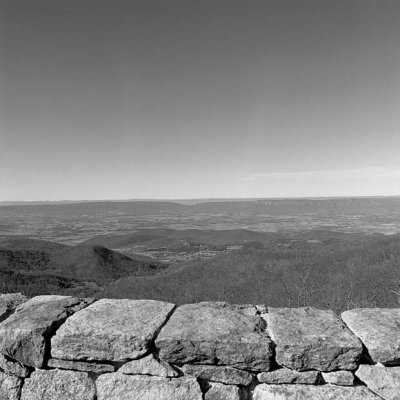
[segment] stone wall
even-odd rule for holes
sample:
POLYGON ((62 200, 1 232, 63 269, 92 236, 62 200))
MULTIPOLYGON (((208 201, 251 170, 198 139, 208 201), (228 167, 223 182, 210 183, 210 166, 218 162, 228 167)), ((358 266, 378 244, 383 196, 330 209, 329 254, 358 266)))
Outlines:
POLYGON ((344 312, 340 318, 331 311, 318 310, 310 307, 294 309, 206 302, 179 306, 153 300, 98 300, 59 296, 38 296, 29 300, 18 294, 0 296, 0 400, 148 400, 197 400, 352 399, 400 399, 400 309, 357 309, 344 312))

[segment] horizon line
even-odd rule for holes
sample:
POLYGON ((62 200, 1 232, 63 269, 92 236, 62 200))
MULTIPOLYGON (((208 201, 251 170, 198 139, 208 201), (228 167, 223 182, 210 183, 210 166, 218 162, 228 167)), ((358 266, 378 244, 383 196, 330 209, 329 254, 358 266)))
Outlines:
POLYGON ((50 203, 66 203, 115 202, 137 202, 141 201, 156 202, 166 202, 189 201, 227 201, 231 200, 238 201, 267 200, 291 200, 296 199, 300 200, 313 199, 319 200, 328 199, 342 199, 375 198, 396 198, 400 197, 400 194, 395 194, 391 195, 366 195, 322 196, 301 196, 267 197, 207 197, 173 198, 146 198, 108 199, 72 199, 50 200, 6 200, 0 201, 0 205, 25 204, 50 203))

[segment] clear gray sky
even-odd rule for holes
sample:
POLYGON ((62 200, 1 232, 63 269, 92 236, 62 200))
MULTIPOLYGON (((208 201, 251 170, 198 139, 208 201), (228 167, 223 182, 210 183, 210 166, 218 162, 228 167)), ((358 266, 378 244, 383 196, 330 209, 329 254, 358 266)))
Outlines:
POLYGON ((0 200, 116 199, 139 198, 260 197, 370 195, 400 195, 400 0, 25 0, 0 0, 0 200))

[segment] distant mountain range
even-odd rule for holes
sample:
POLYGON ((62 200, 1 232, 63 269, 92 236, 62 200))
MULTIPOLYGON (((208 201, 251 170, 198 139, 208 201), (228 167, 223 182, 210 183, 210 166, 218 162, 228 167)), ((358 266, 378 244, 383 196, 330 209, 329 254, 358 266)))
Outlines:
POLYGON ((289 214, 293 215, 326 213, 377 214, 400 211, 400 197, 350 197, 347 198, 269 199, 247 200, 232 200, 202 201, 198 202, 192 201, 188 204, 170 201, 128 201, 62 202, 12 204, 6 203, 1 203, 1 212, 8 215, 23 213, 33 213, 38 215, 55 216, 93 216, 109 214, 144 215, 152 215, 162 213, 180 214, 180 215, 201 213, 220 214, 236 214, 240 213, 259 214, 272 214, 276 215, 289 214))
POLYGON ((134 199, 90 200, 57 200, 49 201, 51 200, 31 201, 0 201, 0 206, 7 205, 55 205, 70 204, 93 203, 114 203, 145 202, 160 202, 175 203, 187 205, 191 205, 205 203, 232 202, 243 202, 266 201, 276 201, 309 200, 320 200, 365 199, 381 199, 400 198, 400 196, 342 196, 336 196, 334 197, 305 197, 261 198, 214 198, 170 199, 134 199))

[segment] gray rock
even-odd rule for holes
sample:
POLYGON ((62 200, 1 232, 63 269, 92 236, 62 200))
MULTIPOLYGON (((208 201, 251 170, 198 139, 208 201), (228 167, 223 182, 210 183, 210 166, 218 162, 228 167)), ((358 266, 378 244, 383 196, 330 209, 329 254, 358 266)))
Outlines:
POLYGON ((10 307, 16 308, 19 305, 27 301, 29 297, 27 297, 21 293, 8 293, 4 294, 0 294, 0 304, 8 304, 9 308, 10 307))
POLYGON ((202 400, 202 393, 199 385, 195 379, 186 377, 171 379, 158 377, 125 375, 118 373, 101 375, 96 381, 97 392, 98 400, 202 400))
MULTIPOLYGON (((245 314, 254 316, 257 315, 257 307, 251 304, 231 304, 231 308, 232 307, 237 310, 240 311, 245 314)), ((229 303, 224 302, 220 302, 221 305, 225 306, 229 303)))
POLYGON ((349 387, 345 387, 330 385, 312 386, 314 385, 274 385, 262 384, 255 387, 253 395, 253 400, 336 400, 377 400, 380 398, 363 386, 349 387))
POLYGON ((272 349, 273 345, 271 339, 265 331, 265 322, 258 316, 250 316, 227 304, 203 302, 205 303, 189 304, 178 307, 168 322, 161 331, 156 340, 156 347, 160 349, 160 358, 177 365, 190 364, 220 364, 255 371, 269 370, 273 353, 272 349))
POLYGON ((214 382, 210 384, 210 389, 206 393, 204 397, 205 400, 241 400, 241 395, 240 390, 237 386, 231 385, 226 385, 219 383, 214 383, 214 382))
POLYGON ((356 309, 347 311, 342 314, 342 318, 348 327, 355 335, 359 337, 366 347, 373 361, 381 363, 385 365, 400 365, 400 308, 395 309, 356 309))
POLYGON ((15 293, 11 294, 0 294, 0 322, 4 320, 10 315, 11 315, 17 306, 28 300, 28 298, 20 293, 15 293))
POLYGON ((257 304, 259 305, 255 305, 257 312, 257 314, 261 314, 259 315, 266 314, 268 311, 268 307, 266 305, 262 304, 257 304))
POLYGON ((180 374, 175 370, 167 363, 162 361, 158 361, 151 353, 150 355, 141 359, 131 361, 123 365, 118 371, 118 372, 129 375, 147 375, 163 377, 176 377, 180 374))
POLYGON ((26 379, 22 389, 21 400, 94 400, 95 396, 95 388, 94 384, 87 373, 74 371, 56 370, 37 370, 32 373, 30 377, 26 379))
POLYGON ((248 386, 252 382, 253 378, 249 372, 225 366, 196 365, 187 364, 182 367, 182 371, 187 375, 191 375, 199 379, 204 380, 210 381, 217 382, 230 385, 237 385, 248 386))
POLYGON ((352 386, 354 383, 354 376, 352 372, 348 371, 336 371, 332 372, 327 372, 329 373, 324 372, 323 371, 322 376, 325 382, 330 384, 342 386, 352 386))
POLYGON ((275 384, 310 384, 314 385, 319 383, 320 379, 320 371, 310 371, 300 372, 292 370, 286 368, 282 368, 274 371, 268 372, 263 372, 257 375, 258 381, 262 383, 275 384))
POLYGON ((88 372, 92 372, 98 374, 106 373, 115 371, 115 366, 107 364, 91 363, 77 361, 63 360, 51 358, 47 363, 48 367, 62 369, 79 371, 88 372))
POLYGON ((52 339, 51 343, 52 347, 51 352, 52 357, 69 360, 124 361, 138 358, 147 352, 157 333, 174 308, 173 304, 150 300, 128 300, 102 299, 69 318, 52 339))
POLYGON ((313 369, 323 371, 330 371, 340 369, 349 370, 357 368, 362 352, 362 346, 358 339, 347 329, 343 323, 332 311, 320 310, 310 307, 296 309, 286 308, 269 308, 269 313, 266 315, 269 333, 276 344, 276 359, 278 364, 300 371, 313 369))
POLYGON ((12 376, 0 371, 0 400, 19 400, 20 396, 21 389, 22 383, 22 379, 15 376, 12 376))
POLYGON ((24 377, 28 376, 29 372, 29 370, 26 366, 1 354, 0 355, 0 369, 1 369, 7 373, 13 375, 24 378, 24 377))
POLYGON ((37 296, 18 306, 13 314, 4 321, 0 323, 0 353, 8 356, 24 364, 39 368, 43 366, 47 350, 46 346, 49 339, 62 322, 76 311, 85 307, 93 301, 88 299, 83 300, 68 296, 37 296))
POLYGON ((361 365, 356 372, 356 376, 369 387, 368 388, 386 400, 400 400, 400 367, 384 367, 381 363, 376 365, 361 365))

